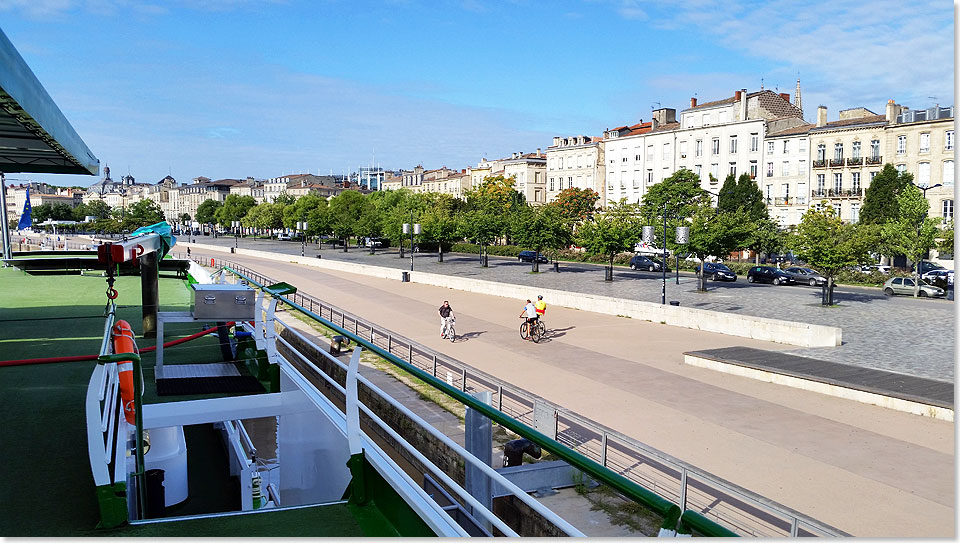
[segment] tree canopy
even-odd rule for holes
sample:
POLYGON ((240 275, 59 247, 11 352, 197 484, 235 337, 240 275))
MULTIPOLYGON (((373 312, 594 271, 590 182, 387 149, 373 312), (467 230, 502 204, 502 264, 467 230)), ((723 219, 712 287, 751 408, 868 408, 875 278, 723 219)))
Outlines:
POLYGON ((898 215, 898 207, 897 196, 907 186, 912 184, 913 178, 912 174, 905 172, 898 172, 894 166, 888 163, 883 168, 873 179, 864 194, 863 206, 859 214, 859 222, 866 224, 881 224, 896 219, 898 215))

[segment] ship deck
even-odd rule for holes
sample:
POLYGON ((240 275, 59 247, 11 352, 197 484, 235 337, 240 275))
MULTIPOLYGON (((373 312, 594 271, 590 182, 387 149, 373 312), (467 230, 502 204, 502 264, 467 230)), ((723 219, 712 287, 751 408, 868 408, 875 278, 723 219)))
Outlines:
MULTIPOLYGON (((362 518, 345 503, 264 512, 131 525, 112 530, 96 530, 99 515, 95 487, 86 450, 85 394, 95 360, 0 367, 0 392, 7 417, 0 429, 0 454, 10 474, 18 474, 0 500, 0 537, 129 535, 142 536, 307 536, 396 535, 374 518, 362 518), (260 514, 276 515, 266 524, 260 514)), ((97 354, 103 335, 106 282, 100 275, 29 274, 15 268, 0 268, 0 360, 12 360, 97 354)), ((225 466, 225 452, 212 425, 185 426, 191 494, 187 501, 167 509, 167 517, 229 511, 239 503, 239 486, 225 466)), ((117 318, 127 320, 135 330, 139 349, 154 345, 154 340, 141 338, 140 278, 136 276, 117 277, 116 288, 119 292, 117 318)), ((165 350, 165 364, 187 363, 195 359, 216 360, 220 352, 217 338, 207 336, 165 350)), ((160 289, 161 311, 188 311, 192 292, 186 282, 161 272, 160 289)), ((143 354, 145 388, 144 403, 150 403, 215 397, 220 395, 157 396, 153 376, 153 352, 143 354)), ((172 324, 166 327, 166 342, 200 330, 202 323, 172 324)))

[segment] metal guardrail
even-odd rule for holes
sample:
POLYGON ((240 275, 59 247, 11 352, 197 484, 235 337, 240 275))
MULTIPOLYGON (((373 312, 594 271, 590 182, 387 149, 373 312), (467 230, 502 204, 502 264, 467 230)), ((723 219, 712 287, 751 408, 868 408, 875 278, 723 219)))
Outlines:
MULTIPOLYGON (((491 391, 493 407, 559 442, 664 498, 678 504, 682 511, 691 510, 739 535, 761 537, 845 537, 850 535, 709 473, 525 390, 402 336, 307 294, 298 292, 288 296, 292 301, 417 367, 463 392, 491 391)), ((235 262, 218 258, 198 259, 199 263, 216 267, 228 266, 263 284, 272 284, 278 281, 235 262)))

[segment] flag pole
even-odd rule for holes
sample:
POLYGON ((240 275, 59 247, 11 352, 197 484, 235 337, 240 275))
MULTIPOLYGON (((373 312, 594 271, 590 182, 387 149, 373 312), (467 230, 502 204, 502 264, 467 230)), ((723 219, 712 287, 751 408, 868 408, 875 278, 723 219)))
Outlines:
POLYGON ((2 234, 3 238, 2 242, 3 246, 3 258, 8 259, 12 258, 12 255, 10 245, 10 237, 7 213, 5 178, 3 172, 0 172, 0 208, 2 208, 2 234))

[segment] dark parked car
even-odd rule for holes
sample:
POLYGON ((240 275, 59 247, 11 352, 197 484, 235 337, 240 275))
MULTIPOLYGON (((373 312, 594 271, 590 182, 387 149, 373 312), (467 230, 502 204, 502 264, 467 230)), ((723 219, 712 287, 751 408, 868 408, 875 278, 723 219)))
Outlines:
POLYGON ((523 262, 533 262, 535 258, 539 263, 547 263, 548 261, 546 255, 532 251, 527 250, 521 251, 518 255, 518 261, 523 262))
POLYGON ((795 284, 794 278, 782 270, 769 266, 754 266, 749 269, 747 276, 747 281, 751 283, 758 282, 771 283, 775 285, 791 284, 795 284))
POLYGON ((827 279, 818 272, 812 269, 804 267, 791 267, 784 270, 784 271, 794 277, 795 281, 800 284, 807 284, 811 286, 818 286, 826 283, 827 279))
POLYGON ((631 258, 629 265, 631 269, 635 270, 662 271, 662 266, 661 262, 642 255, 636 255, 631 258))
MULTIPOLYGON (((735 282, 737 279, 737 275, 729 267, 722 263, 704 262, 703 267, 703 275, 705 279, 709 277, 716 281, 731 281, 735 282)), ((696 270, 699 272, 699 265, 696 270)))

